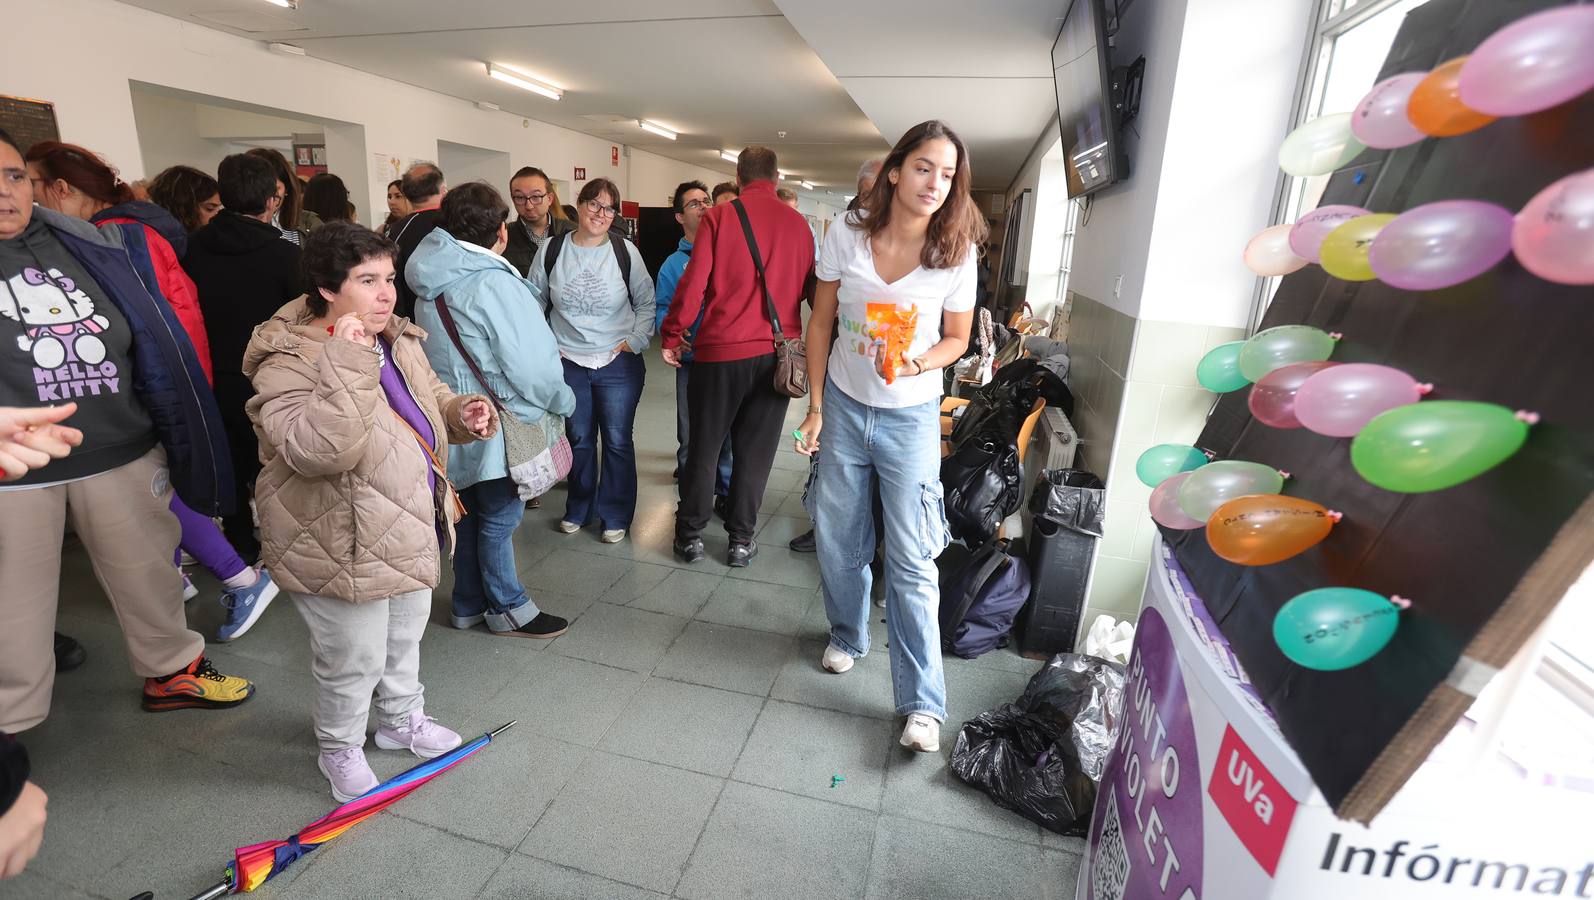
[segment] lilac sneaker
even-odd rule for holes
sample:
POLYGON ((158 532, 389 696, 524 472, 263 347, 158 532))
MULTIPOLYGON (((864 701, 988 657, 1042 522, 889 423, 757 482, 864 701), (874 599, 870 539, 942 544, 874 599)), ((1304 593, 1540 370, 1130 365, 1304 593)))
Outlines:
POLYGON ((318 758, 318 768, 330 782, 333 796, 341 803, 346 803, 358 798, 378 786, 379 782, 369 765, 361 748, 356 747, 335 751, 323 751, 318 758))
POLYGON ((396 727, 384 726, 379 727, 375 736, 376 747, 386 750, 407 750, 424 759, 435 758, 461 745, 462 737, 450 729, 436 724, 436 720, 417 710, 409 714, 408 721, 396 727))

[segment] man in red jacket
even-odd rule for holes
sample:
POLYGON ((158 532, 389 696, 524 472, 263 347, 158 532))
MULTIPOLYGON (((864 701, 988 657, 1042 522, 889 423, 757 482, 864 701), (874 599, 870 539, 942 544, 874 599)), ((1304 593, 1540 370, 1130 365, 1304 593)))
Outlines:
POLYGON ((803 285, 814 264, 813 236, 804 218, 776 197, 777 158, 770 149, 752 145, 741 152, 737 164, 740 199, 718 205, 702 216, 692 254, 661 328, 663 357, 671 366, 680 366, 684 332, 704 313, 691 346, 695 362, 688 395, 689 440, 687 462, 681 473, 674 553, 690 564, 705 557, 701 534, 711 518, 717 453, 728 432, 736 449, 725 525, 729 535, 728 566, 745 567, 758 551, 753 536, 758 511, 781 434, 789 398, 774 390, 775 332, 737 205, 745 210, 762 261, 769 295, 783 336, 800 338, 803 325, 799 308, 803 285))

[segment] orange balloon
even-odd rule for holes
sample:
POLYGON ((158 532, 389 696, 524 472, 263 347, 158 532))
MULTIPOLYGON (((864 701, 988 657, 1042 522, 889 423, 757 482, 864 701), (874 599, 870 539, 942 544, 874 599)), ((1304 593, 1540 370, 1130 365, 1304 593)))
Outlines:
POLYGON ((1435 68, 1412 90, 1407 107, 1407 118, 1417 129, 1430 136, 1441 137, 1455 136, 1476 130, 1495 121, 1496 117, 1479 112, 1462 103, 1459 96, 1459 72, 1468 58, 1464 56, 1447 61, 1435 68))
POLYGON ((1218 556, 1240 565, 1256 566, 1272 564, 1294 556, 1323 540, 1330 532, 1339 515, 1312 501, 1275 494, 1244 495, 1226 502, 1215 511, 1207 523, 1207 535, 1210 546, 1218 556))

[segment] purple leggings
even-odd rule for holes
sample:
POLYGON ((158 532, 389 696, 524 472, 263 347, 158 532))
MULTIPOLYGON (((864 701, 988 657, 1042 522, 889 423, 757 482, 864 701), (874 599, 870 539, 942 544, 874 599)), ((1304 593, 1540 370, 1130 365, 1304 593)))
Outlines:
MULTIPOLYGON (((180 522, 181 530, 180 549, 186 551, 219 580, 225 580, 241 573, 247 566, 213 521, 187 507, 174 493, 170 507, 180 522)), ((176 560, 180 561, 180 551, 176 560)))

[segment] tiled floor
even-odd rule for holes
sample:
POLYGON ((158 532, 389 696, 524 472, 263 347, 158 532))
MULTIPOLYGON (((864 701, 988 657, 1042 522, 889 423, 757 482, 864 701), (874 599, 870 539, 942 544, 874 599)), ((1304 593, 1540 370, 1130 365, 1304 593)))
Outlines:
MULTIPOLYGON (((469 736, 515 718, 520 724, 461 766, 307 858, 259 891, 259 897, 574 898, 1073 898, 1081 842, 1046 832, 953 778, 946 765, 958 723, 1019 693, 1036 664, 1003 650, 974 661, 947 658, 949 718, 941 754, 915 755, 897 748, 883 625, 876 623, 876 650, 841 677, 817 666, 827 631, 815 560, 784 545, 808 526, 799 506, 806 461, 782 448, 762 509, 760 555, 749 569, 724 567, 724 532, 710 528, 708 561, 688 568, 671 558, 674 381, 654 357, 636 428, 642 484, 638 518, 626 543, 604 546, 593 531, 561 536, 552 527, 564 503, 557 491, 526 519, 515 538, 522 579, 543 608, 574 619, 568 634, 552 642, 503 639, 447 627, 447 576, 422 648, 428 713, 469 736)), ((273 607, 245 639, 210 649, 220 667, 255 679, 258 695, 235 712, 141 713, 114 619, 81 553, 71 553, 63 573, 61 628, 84 641, 91 661, 58 679, 52 717, 24 737, 51 802, 46 847, 23 878, 0 883, 0 898, 126 898, 148 889, 158 898, 185 898, 218 880, 235 846, 286 835, 331 807, 327 785, 314 766, 306 628, 288 602, 273 607)), ((188 608, 194 627, 211 634, 220 620, 214 581, 196 575, 204 594, 188 608)), ((403 771, 414 758, 367 748, 381 778, 403 771)))

